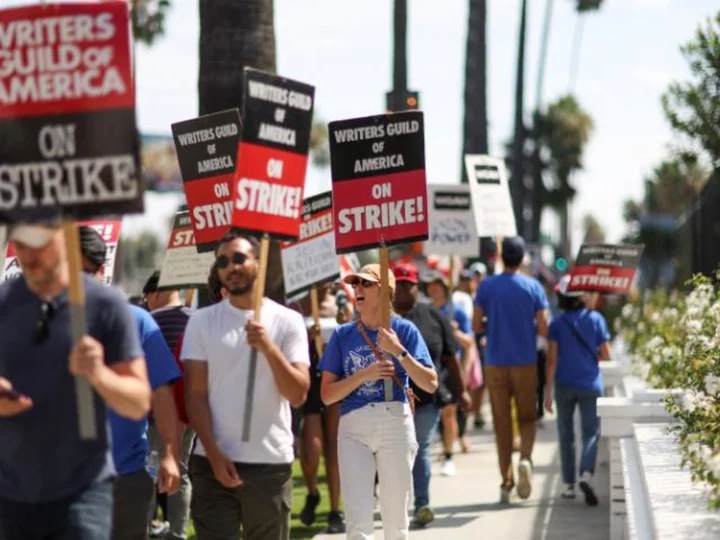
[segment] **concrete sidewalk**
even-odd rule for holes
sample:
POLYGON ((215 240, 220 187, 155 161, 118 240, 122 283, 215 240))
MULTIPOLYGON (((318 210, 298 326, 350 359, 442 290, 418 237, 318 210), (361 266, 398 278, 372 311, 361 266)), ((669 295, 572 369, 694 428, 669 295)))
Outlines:
MULTIPOLYGON (((593 508, 586 506, 580 490, 576 500, 569 501, 558 498, 563 486, 560 473, 556 426, 553 418, 546 420, 538 432, 533 458, 535 467, 532 496, 526 501, 520 501, 514 494, 510 505, 499 505, 499 476, 492 427, 488 426, 482 431, 470 431, 472 450, 467 454, 454 456, 459 474, 451 478, 439 476, 440 459, 434 460, 431 488, 431 500, 437 519, 425 529, 411 532, 409 537, 421 539, 454 540, 488 538, 499 540, 551 540, 567 538, 581 538, 585 540, 607 540, 609 536, 609 456, 605 444, 601 442, 595 481, 600 504, 593 508)), ((337 540, 345 536, 320 534, 315 540, 337 540)), ((376 521, 376 540, 383 540, 381 521, 376 521)), ((441 449, 437 444, 434 448, 437 458, 441 449)))

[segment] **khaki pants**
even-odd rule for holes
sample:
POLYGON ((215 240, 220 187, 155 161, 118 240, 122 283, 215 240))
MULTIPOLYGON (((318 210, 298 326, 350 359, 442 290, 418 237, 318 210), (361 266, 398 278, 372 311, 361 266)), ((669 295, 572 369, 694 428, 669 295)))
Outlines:
POLYGON ((485 382, 489 391, 500 471, 503 481, 502 486, 510 490, 515 486, 512 465, 512 441, 513 435, 511 405, 511 397, 515 401, 521 441, 521 458, 531 459, 536 432, 537 408, 536 400, 537 390, 537 365, 533 363, 525 366, 505 367, 486 365, 485 370, 485 382))

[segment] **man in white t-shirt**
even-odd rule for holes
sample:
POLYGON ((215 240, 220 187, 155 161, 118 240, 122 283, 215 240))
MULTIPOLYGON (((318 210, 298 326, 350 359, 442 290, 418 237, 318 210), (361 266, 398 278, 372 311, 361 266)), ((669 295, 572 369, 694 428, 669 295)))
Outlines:
POLYGON ((199 439, 189 466, 193 489, 191 511, 198 540, 230 540, 238 538, 241 524, 245 540, 289 539, 292 491, 293 438, 291 420, 291 405, 298 408, 305 400, 310 385, 307 331, 301 315, 266 298, 262 300, 261 323, 254 322, 254 294, 259 268, 257 242, 230 232, 220 242, 215 252, 218 275, 229 296, 219 303, 199 310, 191 316, 185 333, 181 356, 185 364, 186 403, 189 420, 199 439), (257 352, 257 366, 251 407, 249 437, 243 436, 250 361, 253 347, 257 352))

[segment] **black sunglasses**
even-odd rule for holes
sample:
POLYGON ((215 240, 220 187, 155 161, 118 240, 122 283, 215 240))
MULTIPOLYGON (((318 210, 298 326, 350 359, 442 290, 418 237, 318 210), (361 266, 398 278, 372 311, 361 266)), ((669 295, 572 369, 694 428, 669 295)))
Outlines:
POLYGON ((240 252, 235 252, 230 259, 227 255, 222 255, 216 258, 215 265, 217 269, 223 269, 227 267, 231 262, 236 265, 243 265, 249 258, 247 254, 240 252))
POLYGON ((49 324, 55 314, 55 308, 52 303, 44 302, 41 305, 41 311, 40 316, 36 324, 36 343, 41 343, 48 339, 49 335, 49 324))

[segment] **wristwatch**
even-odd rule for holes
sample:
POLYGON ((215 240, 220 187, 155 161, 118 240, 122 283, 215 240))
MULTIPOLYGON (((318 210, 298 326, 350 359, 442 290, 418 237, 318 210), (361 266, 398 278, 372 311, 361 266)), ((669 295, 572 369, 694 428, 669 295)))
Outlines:
POLYGON ((405 351, 403 348, 403 351, 396 357, 399 361, 403 362, 401 361, 405 359, 409 356, 409 354, 406 349, 405 351))

